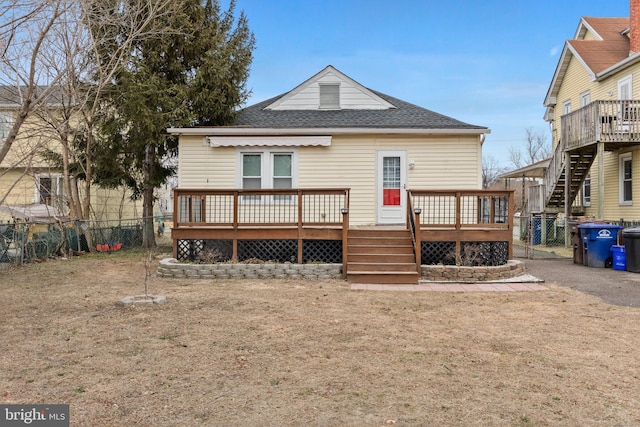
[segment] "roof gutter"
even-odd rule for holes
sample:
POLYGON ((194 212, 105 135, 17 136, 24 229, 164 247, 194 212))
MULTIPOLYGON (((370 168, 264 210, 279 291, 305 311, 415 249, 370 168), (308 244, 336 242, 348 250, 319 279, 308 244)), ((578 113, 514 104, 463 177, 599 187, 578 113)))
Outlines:
POLYGON ((596 75, 594 81, 600 81, 606 78, 610 75, 621 70, 621 69, 634 64, 640 60, 640 52, 637 52, 618 63, 604 70, 596 75))
POLYGON ((435 134, 442 135, 467 135, 488 134, 492 131, 488 128, 468 129, 426 129, 422 128, 418 129, 404 128, 284 128, 280 129, 268 128, 217 127, 197 127, 193 128, 167 128, 169 134, 181 135, 204 136, 220 135, 237 136, 280 135, 347 135, 370 134, 384 134, 391 135, 395 134, 412 135, 431 135, 435 134))

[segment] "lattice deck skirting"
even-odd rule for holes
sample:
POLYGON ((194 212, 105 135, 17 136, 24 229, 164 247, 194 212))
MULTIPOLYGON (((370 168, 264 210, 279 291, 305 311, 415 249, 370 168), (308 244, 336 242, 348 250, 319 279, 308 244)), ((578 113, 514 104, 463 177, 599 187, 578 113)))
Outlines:
POLYGON ((448 241, 423 241, 421 244, 421 265, 436 265, 440 264, 453 266, 457 265, 466 266, 499 266, 507 264, 509 247, 509 242, 461 242, 459 257, 456 253, 456 243, 448 241))
MULTIPOLYGON (((298 241, 289 239, 262 239, 260 240, 238 240, 238 261, 244 261, 253 259, 283 263, 288 262, 296 262, 298 250, 298 241)), ((177 240, 177 259, 181 261, 224 262, 232 260, 232 240, 177 240)), ((302 240, 302 263, 318 262, 323 263, 342 263, 342 240, 302 240)))

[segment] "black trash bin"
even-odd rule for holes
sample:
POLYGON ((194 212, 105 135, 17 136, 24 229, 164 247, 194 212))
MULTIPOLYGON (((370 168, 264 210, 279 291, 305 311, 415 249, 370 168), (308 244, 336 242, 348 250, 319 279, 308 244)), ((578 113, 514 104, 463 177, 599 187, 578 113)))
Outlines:
POLYGON ((632 272, 640 272, 640 227, 635 227, 637 228, 624 229, 622 233, 623 234, 626 256, 626 270, 632 272))
POLYGON ((583 244, 582 240, 581 231, 578 227, 579 223, 572 221, 569 223, 571 235, 571 239, 573 250, 573 263, 583 265, 583 244))

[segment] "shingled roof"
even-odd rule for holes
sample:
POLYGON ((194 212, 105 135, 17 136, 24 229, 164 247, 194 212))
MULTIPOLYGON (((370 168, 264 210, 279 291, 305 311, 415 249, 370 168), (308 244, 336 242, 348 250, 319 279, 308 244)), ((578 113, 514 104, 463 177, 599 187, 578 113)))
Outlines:
POLYGON ((466 123, 415 105, 376 91, 368 89, 373 93, 390 103, 396 108, 378 110, 364 109, 312 110, 274 110, 265 108, 288 94, 283 94, 241 110, 234 126, 253 128, 335 128, 407 129, 470 130, 476 129, 484 132, 487 128, 466 123))
POLYGON ((587 27, 600 37, 600 39, 592 40, 567 40, 575 52, 592 72, 595 75, 629 57, 630 45, 629 38, 623 34, 629 26, 629 18, 605 18, 583 17, 583 24, 578 31, 585 32, 587 27))
POLYGON ((571 58, 576 57, 583 65, 594 81, 603 77, 613 70, 617 70, 640 59, 640 54, 630 54, 630 41, 628 35, 630 18, 608 18, 582 17, 575 35, 573 39, 567 40, 555 71, 552 81, 545 98, 544 105, 548 107, 555 104, 555 99, 568 68, 571 58), (591 37, 585 38, 587 32, 591 33, 591 37))

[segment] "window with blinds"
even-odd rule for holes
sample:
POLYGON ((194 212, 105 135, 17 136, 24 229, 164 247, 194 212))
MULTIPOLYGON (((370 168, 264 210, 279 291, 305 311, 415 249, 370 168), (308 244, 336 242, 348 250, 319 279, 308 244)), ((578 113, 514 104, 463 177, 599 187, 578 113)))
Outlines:
POLYGON ((340 84, 319 84, 319 109, 340 109, 340 84))

